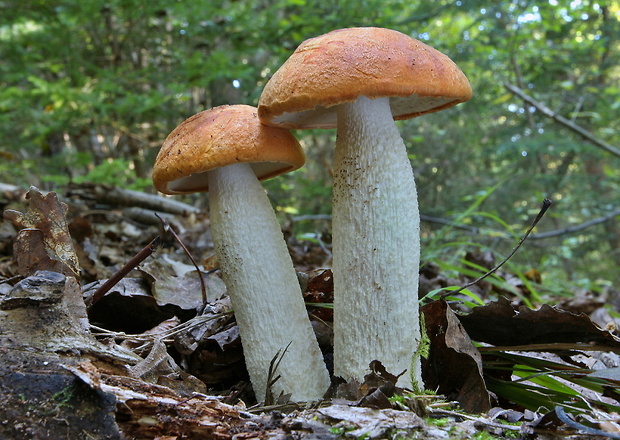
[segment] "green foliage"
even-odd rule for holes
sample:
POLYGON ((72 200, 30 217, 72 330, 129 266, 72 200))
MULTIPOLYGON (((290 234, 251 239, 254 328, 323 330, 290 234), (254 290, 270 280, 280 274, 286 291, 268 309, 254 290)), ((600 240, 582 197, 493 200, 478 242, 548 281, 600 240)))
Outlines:
POLYGON ((85 182, 94 183, 98 183, 116 186, 121 186, 127 189, 138 190, 144 190, 152 185, 151 179, 140 178, 136 176, 135 172, 132 168, 132 164, 128 161, 123 159, 110 159, 95 167, 86 174, 75 178, 73 182, 80 183, 85 182))
POLYGON ((76 183, 87 183, 102 184, 121 187, 134 190, 144 190, 150 187, 153 183, 148 179, 137 177, 132 163, 124 159, 109 159, 98 165, 94 166, 90 166, 93 162, 92 158, 89 154, 81 153, 73 155, 65 155, 64 160, 68 167, 73 170, 80 169, 89 169, 84 175, 79 175, 72 177, 67 175, 51 174, 46 174, 41 176, 42 182, 50 182, 57 186, 65 185, 71 182, 76 183))
MULTIPOLYGON (((434 261, 459 248, 457 243, 478 243, 504 254, 512 243, 491 234, 492 229, 519 234, 544 196, 557 202, 540 226, 541 231, 565 228, 608 213, 620 205, 620 159, 609 155, 524 103, 504 89, 503 82, 516 85, 537 100, 612 145, 618 145, 620 94, 620 53, 617 36, 620 32, 620 7, 617 2, 535 2, 512 0, 507 2, 459 1, 348 0, 317 2, 294 0, 183 2, 131 0, 6 1, 0 11, 0 89, 0 181, 25 185, 58 182, 86 178, 106 181, 106 170, 117 173, 131 186, 145 189, 151 165, 164 138, 180 121, 210 106, 233 103, 255 104, 267 79, 303 40, 337 28, 356 26, 383 26, 405 32, 447 53, 469 75, 475 99, 456 108, 399 123, 415 171, 422 214, 451 219, 465 226, 475 226, 482 234, 468 233, 461 228, 437 229, 433 223, 423 222, 425 254, 434 261), (79 154, 90 154, 97 168, 68 169, 79 154)), ((617 218, 577 233, 546 239, 515 258, 516 264, 534 266, 553 279, 599 285, 603 279, 618 281, 620 231, 617 218)), ((267 185, 279 212, 298 215, 330 214, 333 131, 297 131, 309 157, 305 169, 267 185)), ((329 225, 307 222, 294 226, 303 234, 329 225)))
POLYGON ((495 392, 499 396, 533 411, 546 410, 551 411, 557 406, 561 406, 574 415, 587 414, 596 408, 615 413, 620 410, 620 406, 599 398, 604 395, 617 400, 620 395, 620 388, 616 380, 589 375, 594 371, 549 360, 517 354, 501 352, 494 352, 495 361, 484 361, 485 369, 489 372, 485 376, 485 381, 490 391, 495 392), (500 379, 494 373, 499 371, 509 371, 522 379, 509 381, 500 379), (589 389, 592 393, 583 392, 589 389))
POLYGON ((51 397, 51 401, 57 402, 57 407, 64 407, 71 408, 72 406, 70 402, 74 396, 75 391, 73 387, 68 387, 55 393, 51 397))
POLYGON ((444 288, 436 289, 427 293, 424 297, 420 298, 420 303, 430 302, 439 299, 443 296, 446 301, 454 301, 463 302, 464 305, 470 309, 479 306, 487 304, 480 296, 468 289, 462 289, 458 286, 450 286, 444 288), (459 290, 461 294, 469 298, 473 301, 463 300, 458 297, 447 294, 446 293, 459 290))

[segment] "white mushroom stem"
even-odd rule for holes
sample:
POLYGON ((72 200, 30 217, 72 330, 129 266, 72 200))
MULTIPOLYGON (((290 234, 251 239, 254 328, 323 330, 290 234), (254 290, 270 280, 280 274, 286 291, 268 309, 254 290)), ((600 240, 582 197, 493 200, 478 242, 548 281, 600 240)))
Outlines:
POLYGON ((334 160, 333 221, 334 327, 334 374, 348 380, 352 379, 362 380, 372 360, 380 360, 391 374, 399 374, 406 369, 408 373, 399 378, 399 385, 419 387, 422 383, 419 366, 412 367, 412 358, 420 342, 420 326, 418 314, 418 276, 420 253, 418 204, 413 172, 404 143, 393 120, 388 98, 370 99, 362 96, 352 103, 342 104, 338 110, 337 141, 334 160))
POLYGON ((279 351, 283 351, 289 346, 275 374, 281 376, 272 389, 276 398, 281 392, 290 393, 293 401, 319 400, 329 387, 330 379, 306 310, 298 280, 279 225, 264 189, 256 177, 249 164, 236 164, 208 171, 211 228, 216 252, 219 258, 224 280, 230 295, 240 333, 247 367, 256 397, 260 401, 265 397, 269 364, 279 351))

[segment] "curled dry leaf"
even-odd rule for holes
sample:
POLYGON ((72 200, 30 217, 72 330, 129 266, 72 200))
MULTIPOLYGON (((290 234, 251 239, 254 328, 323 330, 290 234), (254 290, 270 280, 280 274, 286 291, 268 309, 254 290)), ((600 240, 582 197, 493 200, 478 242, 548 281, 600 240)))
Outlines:
POLYGON ((462 315, 458 318, 471 338, 476 341, 489 343, 498 346, 522 346, 530 344, 556 344, 560 343, 575 344, 594 344, 612 349, 620 349, 620 339, 609 332, 600 328, 585 314, 575 314, 547 305, 542 305, 537 311, 524 306, 515 307, 507 299, 500 297, 497 301, 484 306, 474 308, 472 312, 466 315, 462 315))
POLYGON ((65 275, 73 275, 72 271, 64 264, 59 260, 51 258, 48 253, 43 231, 39 229, 29 228, 24 228, 18 232, 13 245, 13 249, 18 268, 19 274, 25 277, 31 276, 39 270, 43 270, 61 273, 65 275))
MULTIPOLYGON (((91 322, 106 329, 134 334, 141 333, 150 329, 169 318, 182 315, 182 310, 175 306, 161 306, 151 294, 148 282, 141 278, 124 278, 112 288, 97 302, 89 308, 88 313, 91 322)), ((95 282, 83 287, 83 293, 84 297, 88 303, 93 294, 103 282, 95 282)))
POLYGON ((39 270, 49 270, 58 271, 68 276, 79 277, 80 269, 78 261, 68 229, 66 219, 67 205, 59 200, 56 193, 51 192, 44 196, 37 188, 31 187, 27 195, 29 202, 29 210, 25 213, 12 210, 4 210, 4 217, 16 226, 25 229, 18 236, 16 240, 16 255, 21 275, 28 276, 39 270), (29 232, 38 229, 40 233, 29 232))
MULTIPOLYGON (((324 269, 308 280, 306 289, 304 293, 304 299, 306 303, 318 303, 320 304, 333 303, 333 275, 331 269, 324 269)), ((313 310, 313 315, 324 321, 333 321, 333 308, 318 307, 313 310)))
POLYGON ((203 277, 208 302, 211 303, 225 295, 226 287, 220 277, 215 274, 211 274, 204 272, 200 275, 194 266, 177 262, 165 256, 164 257, 147 261, 141 265, 140 271, 151 286, 152 295, 160 306, 172 304, 186 310, 198 310, 204 307, 199 276, 203 277))
POLYGON ((430 340, 430 347, 429 356, 423 360, 423 378, 426 388, 435 390, 451 399, 457 400, 465 411, 472 413, 480 413, 488 411, 491 407, 489 396, 482 374, 482 362, 480 354, 473 344, 454 313, 445 301, 439 300, 422 307, 421 311, 424 315, 427 333, 430 340))
POLYGON ((394 406, 387 400, 395 394, 403 395, 404 389, 396 386, 398 379, 402 374, 406 374, 406 370, 397 375, 388 372, 381 362, 377 360, 374 360, 369 363, 369 372, 365 376, 363 382, 352 379, 345 383, 342 378, 337 378, 338 383, 335 392, 336 399, 343 399, 351 401, 357 401, 358 406, 373 408, 391 408, 394 406))
MULTIPOLYGON (((208 304, 202 314, 191 319, 184 330, 175 334, 174 341, 174 345, 178 352, 184 355, 188 355, 193 353, 212 336, 221 332, 224 327, 231 320, 232 312, 232 306, 230 302, 230 298, 226 296, 212 303, 208 304)), ((225 347, 219 346, 223 349, 225 347)))

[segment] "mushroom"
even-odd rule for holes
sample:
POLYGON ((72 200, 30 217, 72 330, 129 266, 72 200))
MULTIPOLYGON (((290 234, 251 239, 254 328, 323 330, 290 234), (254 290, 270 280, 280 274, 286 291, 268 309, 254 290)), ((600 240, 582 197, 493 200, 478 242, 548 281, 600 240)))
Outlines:
POLYGON ((409 374, 400 376, 399 385, 421 387, 422 383, 416 352, 420 339, 417 292, 420 248, 419 216, 414 176, 404 143, 394 122, 447 108, 470 99, 472 91, 468 80, 459 68, 444 54, 400 32, 379 28, 351 28, 338 30, 304 41, 267 83, 259 100, 258 115, 264 124, 292 129, 315 128, 338 128, 334 159, 333 212, 334 338, 334 374, 348 380, 362 380, 371 361, 378 360, 391 372, 397 375, 408 368, 409 374))
POLYGON ((255 107, 235 105, 217 107, 194 115, 175 128, 166 139, 156 159, 152 176, 155 187, 165 194, 182 194, 208 191, 212 237, 226 286, 230 295, 242 342, 246 364, 257 399, 261 400, 268 390, 267 378, 270 363, 279 352, 282 358, 275 374, 281 376, 271 389, 276 397, 282 393, 290 394, 293 401, 319 400, 329 387, 330 378, 309 319, 296 273, 279 225, 266 193, 259 181, 299 168, 306 160, 299 143, 287 130, 265 126, 259 123, 255 107))

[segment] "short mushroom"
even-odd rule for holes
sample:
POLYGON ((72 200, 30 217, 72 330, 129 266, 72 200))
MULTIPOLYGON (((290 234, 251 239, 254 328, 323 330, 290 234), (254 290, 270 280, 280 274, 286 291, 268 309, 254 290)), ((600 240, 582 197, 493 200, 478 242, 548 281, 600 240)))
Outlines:
POLYGON ((276 372, 280 377, 271 390, 276 397, 281 393, 290 394, 293 401, 319 400, 330 385, 329 375, 307 314, 300 287, 282 232, 265 191, 259 181, 299 168, 306 160, 298 142, 287 130, 260 125, 254 107, 243 105, 215 107, 192 116, 172 131, 165 141, 156 159, 153 171, 154 186, 165 194, 182 194, 208 191, 212 236, 225 282, 231 299, 242 340, 246 364, 257 399, 261 400, 267 391, 267 377, 271 360, 288 347, 276 372))
POLYGON ((334 334, 334 374, 345 379, 362 380, 371 360, 380 360, 391 373, 398 374, 409 368, 409 374, 401 376, 398 384, 417 387, 422 385, 418 363, 413 361, 420 339, 417 291, 420 247, 418 203, 413 172, 404 143, 394 122, 447 108, 470 99, 472 91, 468 80, 459 68, 444 54, 400 32, 379 28, 353 28, 337 30, 303 42, 267 83, 259 100, 258 113, 262 123, 291 129, 314 128, 338 128, 334 162, 333 209, 334 334))

